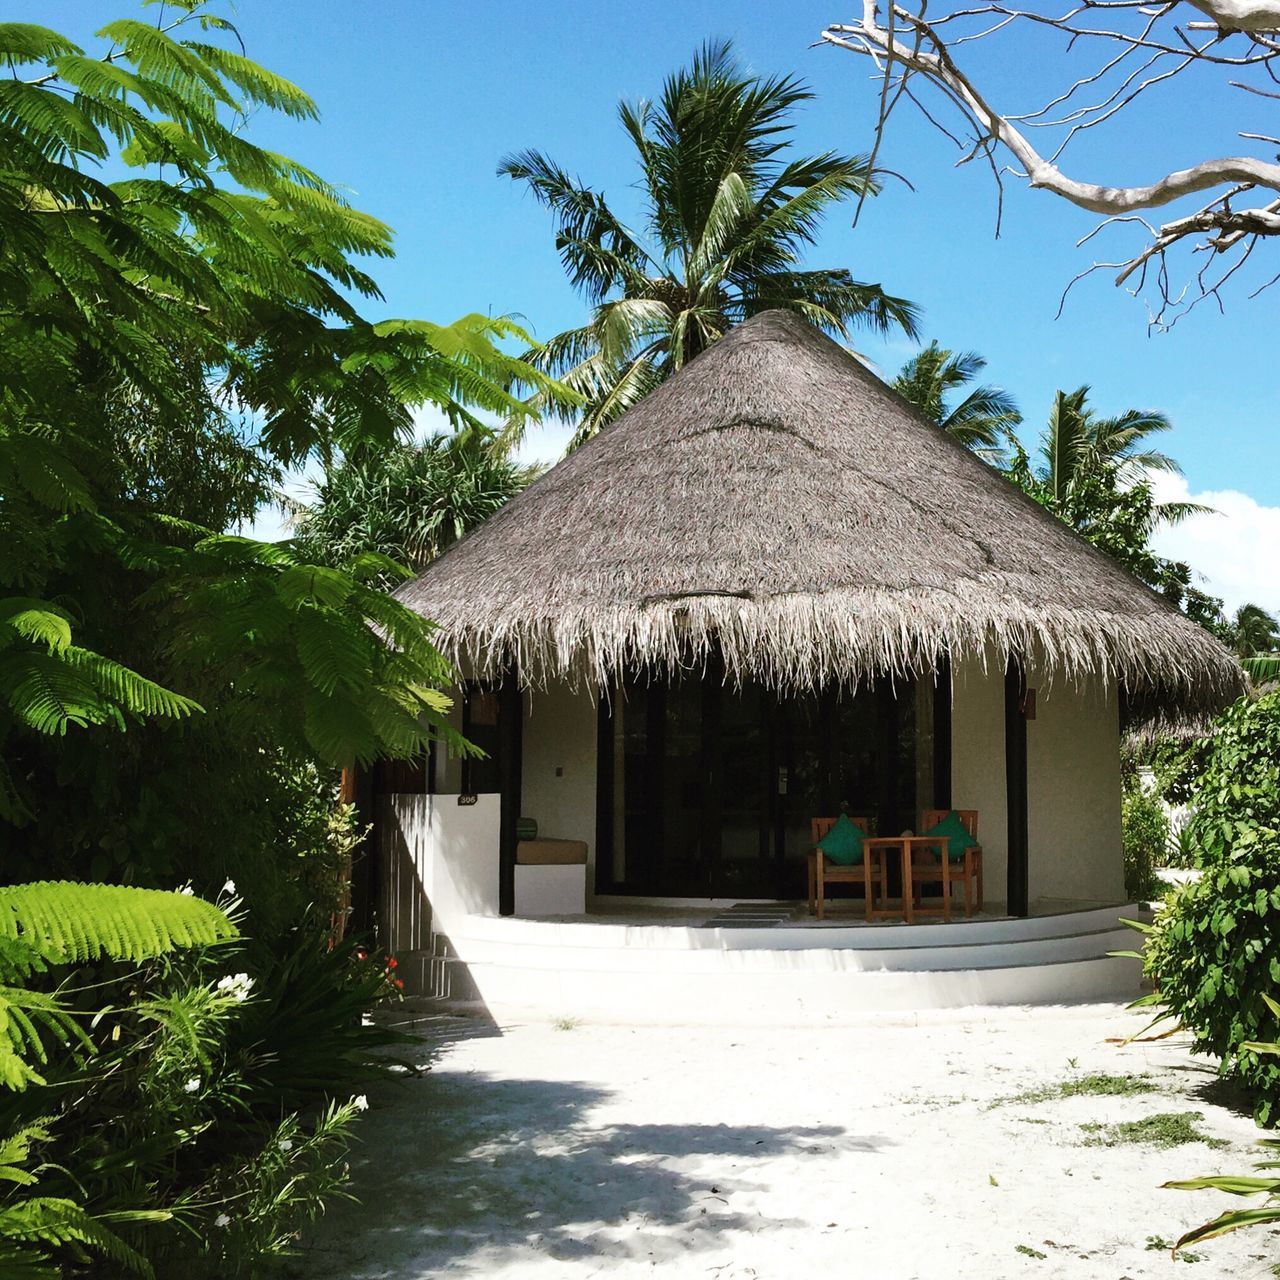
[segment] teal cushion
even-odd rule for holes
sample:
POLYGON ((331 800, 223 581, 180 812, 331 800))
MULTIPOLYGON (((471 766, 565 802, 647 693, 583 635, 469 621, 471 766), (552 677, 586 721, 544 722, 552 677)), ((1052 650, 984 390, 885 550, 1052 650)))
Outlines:
POLYGON ((966 830, 961 819, 955 810, 951 810, 942 820, 922 834, 929 836, 949 836, 948 850, 951 861, 962 861, 967 848, 977 847, 978 843, 966 830))
POLYGON ((863 846, 864 832, 846 815, 842 814, 825 837, 819 843, 817 847, 832 863, 843 866, 858 865, 863 861, 863 846))

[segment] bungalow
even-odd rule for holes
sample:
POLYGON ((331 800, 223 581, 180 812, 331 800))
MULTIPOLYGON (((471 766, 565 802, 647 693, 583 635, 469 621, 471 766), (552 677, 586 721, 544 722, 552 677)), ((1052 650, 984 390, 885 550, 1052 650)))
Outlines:
POLYGON ((1198 720, 1239 693, 1242 673, 1221 645, 910 407, 846 351, 796 316, 772 310, 744 323, 537 482, 400 591, 401 600, 441 625, 440 640, 466 676, 457 701, 458 726, 487 756, 466 761, 439 751, 416 772, 384 771, 378 794, 379 895, 384 936, 426 989, 457 981, 489 1005, 544 1012, 611 1009, 639 1017, 698 1006, 758 1008, 761 991, 776 989, 780 1017, 798 1007, 840 1009, 1093 994, 1135 981, 1135 966, 1108 960, 1124 891, 1120 830, 1121 725, 1198 720), (915 897, 889 840, 952 808, 976 813, 986 898, 979 913, 946 927, 863 924, 862 886, 844 887, 820 926, 804 906, 814 819, 847 813, 890 850, 880 894, 907 907, 915 897), (1021 975, 974 985, 974 972, 1021 975), (895 980, 929 974, 931 986, 895 980))

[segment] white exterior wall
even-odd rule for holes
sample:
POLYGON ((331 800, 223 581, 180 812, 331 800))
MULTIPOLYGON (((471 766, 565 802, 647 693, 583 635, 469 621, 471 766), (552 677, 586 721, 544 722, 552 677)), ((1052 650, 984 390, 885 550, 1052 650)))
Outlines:
MULTIPOLYGON (((1107 903, 1122 902, 1124 894, 1121 842, 1121 795, 1118 703, 1115 689, 1094 681, 1079 686, 1060 679, 1052 683, 1032 672, 1027 682, 1036 692, 1036 718, 1027 722, 1028 843, 1029 847, 1028 890, 1031 904, 1055 900, 1107 903)), ((973 808, 979 811, 979 837, 984 849, 986 900, 1001 904, 1007 892, 1007 809, 1004 722, 1004 669, 1002 661, 989 657, 985 671, 977 659, 956 663, 953 674, 952 746, 952 802, 956 808, 973 808)))
POLYGON ((534 690, 525 693, 522 756, 521 816, 536 819, 540 836, 585 841, 588 849, 586 884, 589 903, 595 881, 595 861, 598 715, 596 699, 580 687, 574 691, 566 684, 557 684, 544 691, 534 690))
POLYGON ((1081 686, 1062 681, 1037 688, 1036 718, 1027 723, 1028 756, 1029 895, 1032 901, 1061 899, 1106 903, 1125 900, 1121 838, 1121 791, 1119 715, 1116 689, 1093 680, 1081 686))
POLYGON ((990 658, 985 667, 976 659, 958 660, 953 664, 952 713, 951 717, 952 755, 951 801, 955 808, 978 810, 978 836, 983 849, 984 898, 987 905, 1004 903, 1007 891, 1007 806, 1004 716, 1004 662, 990 658))

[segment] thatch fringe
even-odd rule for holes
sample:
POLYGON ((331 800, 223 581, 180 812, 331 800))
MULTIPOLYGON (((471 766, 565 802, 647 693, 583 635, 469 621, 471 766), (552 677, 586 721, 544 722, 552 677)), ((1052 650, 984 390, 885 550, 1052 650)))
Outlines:
POLYGON ((859 682, 877 675, 931 673, 944 655, 1001 663, 1014 654, 1054 678, 1118 683, 1146 718, 1198 721, 1243 691, 1243 672, 1222 645, 930 424, 836 345, 795 317, 774 311, 746 323, 539 481, 400 592, 405 602, 441 624, 444 649, 478 672, 494 673, 514 662, 531 685, 569 678, 605 689, 628 666, 673 671, 701 668, 714 653, 729 681, 753 679, 783 691, 859 682))
POLYGON ((986 612, 970 601, 963 607, 918 596, 889 602, 854 592, 832 592, 818 598, 801 596, 760 601, 724 596, 682 598, 635 608, 566 610, 553 617, 492 614, 483 627, 461 625, 441 632, 442 648, 476 675, 496 676, 513 664, 526 682, 538 688, 559 680, 606 690, 622 670, 642 665, 670 674, 704 669, 713 657, 730 684, 752 679, 783 692, 800 692, 830 683, 853 686, 879 676, 930 675, 945 656, 954 662, 968 658, 1002 669, 1012 655, 1052 678, 1078 685, 1091 681, 1119 685, 1152 716, 1164 711, 1171 721, 1198 720, 1221 709, 1225 688, 1236 694, 1234 667, 1196 634, 1160 637, 1156 652, 1149 622, 1099 613, 1088 615, 1046 606, 1032 614, 1003 599, 986 612))

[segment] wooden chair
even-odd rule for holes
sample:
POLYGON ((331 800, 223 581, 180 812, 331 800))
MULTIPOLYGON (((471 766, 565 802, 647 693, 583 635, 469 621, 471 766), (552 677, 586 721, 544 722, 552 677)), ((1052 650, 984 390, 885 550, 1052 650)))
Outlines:
MULTIPOLYGON (((876 866, 870 850, 865 850, 861 864, 845 866, 833 863, 817 849, 817 845, 830 831, 837 821, 836 817, 811 818, 811 843, 813 847, 808 855, 809 912, 819 919, 825 919, 825 886, 834 883, 854 883, 863 885, 867 917, 870 921, 873 902, 873 886, 878 886, 881 896, 885 894, 885 868, 883 860, 876 866)), ((864 832, 868 831, 869 819, 850 815, 850 820, 864 832)))
MULTIPOLYGON (((949 922, 951 913, 951 887, 957 883, 962 883, 964 894, 964 913, 967 919, 972 915, 974 895, 976 890, 976 909, 980 912, 983 907, 983 874, 981 845, 972 845, 965 850, 963 861, 950 859, 947 849, 918 849, 913 853, 911 869, 911 890, 915 899, 917 912, 932 913, 919 907, 923 885, 941 884, 943 889, 940 913, 949 922)), ((965 830, 973 839, 977 840, 978 812, 973 810, 955 810, 965 830)), ((943 820, 951 810, 924 810, 921 819, 921 832, 927 831, 943 820)))

